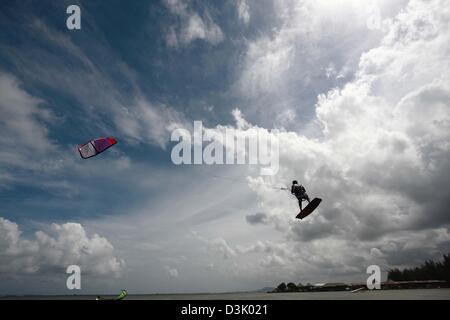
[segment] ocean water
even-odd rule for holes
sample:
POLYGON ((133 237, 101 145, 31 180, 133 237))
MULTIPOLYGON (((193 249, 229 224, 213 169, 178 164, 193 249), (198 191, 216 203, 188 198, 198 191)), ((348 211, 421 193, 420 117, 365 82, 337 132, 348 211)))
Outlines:
MULTIPOLYGON (((245 293, 228 293, 206 294, 165 294, 137 295, 129 294, 125 300, 450 300, 450 289, 422 289, 400 290, 381 290, 358 292, 353 293, 349 292, 335 292, 293 293, 279 293, 273 294, 253 292, 245 293)), ((5 299, 29 299, 52 300, 95 300, 95 296, 74 296, 27 296, 5 297, 0 297, 0 300, 5 299)))

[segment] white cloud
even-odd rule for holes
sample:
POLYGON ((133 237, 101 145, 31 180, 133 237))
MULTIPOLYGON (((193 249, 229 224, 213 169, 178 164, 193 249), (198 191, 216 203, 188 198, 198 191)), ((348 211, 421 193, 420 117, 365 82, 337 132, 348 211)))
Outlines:
POLYGON ((172 268, 168 266, 166 266, 165 269, 167 273, 170 278, 178 278, 179 274, 178 270, 176 268, 172 268))
MULTIPOLYGON (((379 46, 362 55, 353 80, 318 97, 316 116, 322 128, 321 138, 311 139, 295 132, 279 131, 269 133, 277 137, 280 147, 280 172, 274 180, 249 179, 249 184, 259 197, 259 209, 262 213, 246 215, 249 223, 267 225, 284 233, 287 249, 285 254, 272 254, 264 258, 256 268, 281 267, 293 274, 321 271, 336 274, 362 274, 371 261, 383 259, 385 267, 416 262, 419 258, 412 259, 409 252, 412 244, 422 258, 437 257, 450 249, 450 238, 448 210, 450 185, 446 177, 450 167, 450 62, 447 54, 450 44, 448 29, 450 21, 450 11, 445 9, 444 1, 413 1, 391 22, 379 46), (297 203, 288 195, 276 191, 266 186, 283 184, 294 179, 300 180, 307 188, 310 195, 320 197, 324 200, 316 213, 303 221, 296 221, 297 203)), ((286 65, 264 62, 274 68, 268 75, 272 77, 285 71, 286 65)), ((239 123, 256 130, 266 130, 251 124, 235 111, 235 116, 239 123)), ((263 59, 269 59, 270 54, 265 54, 263 59)), ((205 129, 213 131, 223 128, 205 129)), ((278 52, 278 45, 272 48, 278 52)))
POLYGON ((249 124, 244 118, 241 111, 237 108, 232 111, 232 113, 233 117, 236 123, 236 126, 238 130, 244 130, 248 129, 250 125, 249 124))
POLYGON ((115 116, 115 121, 117 125, 129 139, 144 143, 155 144, 165 149, 170 137, 170 133, 176 128, 182 128, 187 126, 185 119, 180 113, 169 107, 162 105, 154 105, 144 99, 138 99, 136 104, 128 108, 122 108, 115 116))
POLYGON ((236 7, 239 19, 246 24, 248 24, 250 20, 251 16, 250 15, 250 8, 248 2, 247 4, 247 0, 236 0, 236 7))
MULTIPOLYGON (((288 130, 269 131, 248 121, 239 109, 232 111, 236 125, 225 127, 238 134, 249 128, 277 137, 280 147, 280 170, 277 176, 270 178, 248 178, 248 185, 257 197, 255 201, 246 190, 236 190, 235 182, 222 185, 208 180, 202 187, 200 177, 207 177, 208 173, 195 173, 195 189, 188 190, 174 203, 168 204, 159 219, 148 217, 148 211, 137 225, 144 225, 146 233, 150 230, 164 233, 163 255, 174 257, 181 252, 189 258, 183 266, 183 273, 202 279, 201 284, 195 284, 197 290, 223 288, 230 284, 239 288, 253 284, 273 285, 280 281, 365 281, 367 265, 379 264, 383 271, 396 266, 402 267, 421 263, 424 259, 436 258, 450 250, 450 237, 448 211, 450 186, 447 178, 450 168, 448 76, 450 67, 445 53, 450 43, 446 19, 440 18, 442 10, 432 10, 437 2, 415 2, 389 24, 378 46, 362 55, 353 80, 319 96, 315 108, 321 134, 312 138, 288 130), (315 213, 302 222, 294 219, 298 209, 297 203, 288 192, 274 190, 271 186, 282 186, 296 178, 305 185, 310 196, 323 198, 323 202, 315 213), (437 33, 430 37, 428 29, 419 37, 413 16, 422 16, 417 10, 435 12, 424 15, 433 22, 421 21, 423 25, 433 24, 437 33), (392 28, 400 30, 405 39, 390 42, 392 28), (190 228, 198 231, 192 239, 185 235, 190 228), (179 217, 179 204, 183 203, 183 217, 179 217), (174 224, 178 226, 176 236, 172 236, 174 224), (210 266, 207 273, 204 266, 210 266)), ((225 126, 203 128, 212 136, 219 137, 225 126)), ((224 177, 243 176, 241 169, 231 168, 224 177)), ((162 266, 175 264, 165 261, 162 266)))
POLYGON ((0 94, 2 98, 0 102, 0 113, 2 116, 0 119, 1 128, 0 135, 0 142, 4 151, 20 147, 30 149, 34 152, 39 152, 44 153, 52 149, 52 145, 48 137, 48 131, 43 122, 52 120, 54 116, 46 109, 39 106, 43 101, 28 94, 20 87, 18 81, 12 76, 4 73, 0 73, 0 94), (10 139, 14 136, 14 140, 10 139))
POLYGON ((34 239, 25 239, 17 224, 0 217, 0 273, 12 275, 17 274, 44 274, 58 270, 63 274, 69 265, 79 265, 83 273, 99 276, 118 277, 123 273, 125 266, 124 261, 114 256, 114 248, 108 240, 96 234, 88 236, 82 225, 74 223, 66 223, 62 225, 51 224, 51 234, 41 231, 36 232, 34 239))
MULTIPOLYGON (((92 168, 91 175, 96 173, 94 168, 77 162, 78 158, 75 145, 68 147, 67 141, 55 141, 50 138, 50 126, 59 126, 64 122, 64 118, 59 118, 45 106, 46 102, 28 93, 22 86, 18 79, 10 74, 0 73, 0 93, 2 97, 0 105, 0 188, 9 188, 19 185, 42 189, 65 197, 70 197, 79 193, 79 188, 72 179, 68 177, 67 172, 83 174, 92 168), (61 179, 61 174, 66 175, 61 179)), ((164 148, 169 139, 172 126, 176 123, 182 123, 181 117, 169 107, 154 107, 144 100, 140 100, 132 114, 128 116, 117 117, 116 122, 119 129, 124 132, 124 139, 158 145, 164 148)), ((129 165, 129 161, 125 156, 110 163, 117 168, 126 169, 129 165)))
MULTIPOLYGON (((234 86, 235 91, 245 102, 244 112, 249 115, 251 120, 266 127, 284 127, 291 130, 306 131, 306 124, 314 115, 309 111, 313 104, 317 94, 351 79, 358 66, 356 62, 363 52, 377 45, 382 36, 381 30, 369 30, 366 25, 368 15, 366 11, 367 3, 363 1, 301 1, 274 1, 269 21, 273 25, 270 31, 248 41, 246 53, 237 68, 240 75, 234 86), (298 116, 296 122, 270 121, 285 110, 294 110, 298 116)), ((397 1, 376 1, 382 12, 384 21, 394 15, 398 7, 404 0, 397 1)))
POLYGON ((8 188, 12 184, 18 181, 30 180, 27 175, 19 177, 15 175, 15 169, 27 170, 42 173, 49 172, 60 167, 59 160, 51 157, 57 151, 56 144, 49 137, 47 127, 57 119, 52 112, 43 107, 44 101, 28 94, 20 85, 16 78, 10 74, 0 73, 0 96, 2 97, 0 103, 0 187, 8 188))
POLYGON ((215 23, 206 9, 205 10, 203 15, 201 15, 190 8, 189 2, 180 0, 165 0, 165 4, 169 9, 171 13, 179 17, 180 21, 178 24, 170 27, 166 36, 167 43, 172 47, 176 47, 180 45, 185 46, 196 40, 202 40, 215 45, 223 41, 224 35, 220 27, 215 23))
POLYGON ((219 253, 224 259, 228 259, 231 258, 236 255, 235 251, 228 244, 225 239, 221 238, 216 238, 211 241, 210 244, 213 250, 219 253))

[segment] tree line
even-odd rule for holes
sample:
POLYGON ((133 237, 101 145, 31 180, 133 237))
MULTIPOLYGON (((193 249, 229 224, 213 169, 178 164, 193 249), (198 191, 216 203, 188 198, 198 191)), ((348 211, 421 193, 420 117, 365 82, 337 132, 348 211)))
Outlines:
MULTIPOLYGON (((438 261, 428 260, 420 266, 412 268, 406 268, 402 270, 397 268, 389 270, 388 273, 387 279, 391 281, 401 282, 402 281, 415 281, 438 280, 442 280, 450 283, 450 253, 443 256, 443 261, 438 261)), ((287 284, 283 282, 276 287, 272 292, 306 292, 314 290, 314 286, 309 283, 307 285, 297 284, 290 282, 287 284)))
POLYGON ((444 280, 450 283, 450 253, 443 256, 443 260, 435 262, 436 261, 430 260, 426 261, 425 263, 418 267, 412 268, 407 268, 400 270, 397 268, 389 270, 388 275, 388 280, 395 281, 406 281, 429 280, 444 280))
POLYGON ((311 291, 311 290, 313 287, 313 285, 309 283, 307 285, 303 285, 300 283, 297 285, 292 282, 290 282, 287 284, 286 284, 283 282, 277 286, 273 292, 298 292, 311 291))

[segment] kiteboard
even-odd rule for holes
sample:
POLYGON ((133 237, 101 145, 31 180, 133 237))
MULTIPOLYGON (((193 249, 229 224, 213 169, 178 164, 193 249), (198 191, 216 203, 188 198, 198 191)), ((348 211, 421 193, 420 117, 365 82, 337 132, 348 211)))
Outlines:
POLYGON ((123 300, 127 295, 128 294, 126 290, 121 290, 120 294, 117 296, 113 298, 107 298, 98 296, 96 299, 97 300, 108 301, 112 301, 123 300))
POLYGON ((295 217, 298 219, 303 219, 307 217, 309 215, 318 207, 322 200, 323 199, 317 198, 315 198, 295 217))

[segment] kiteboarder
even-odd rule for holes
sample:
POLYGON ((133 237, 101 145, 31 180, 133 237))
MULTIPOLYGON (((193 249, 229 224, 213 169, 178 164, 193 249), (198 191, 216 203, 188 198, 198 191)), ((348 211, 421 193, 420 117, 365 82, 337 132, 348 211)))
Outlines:
POLYGON ((310 200, 305 188, 304 189, 303 185, 298 184, 298 181, 296 180, 295 179, 292 183, 291 189, 291 193, 296 196, 297 200, 298 199, 300 210, 301 213, 302 209, 302 203, 304 200, 308 201, 308 205, 310 202, 310 200))

